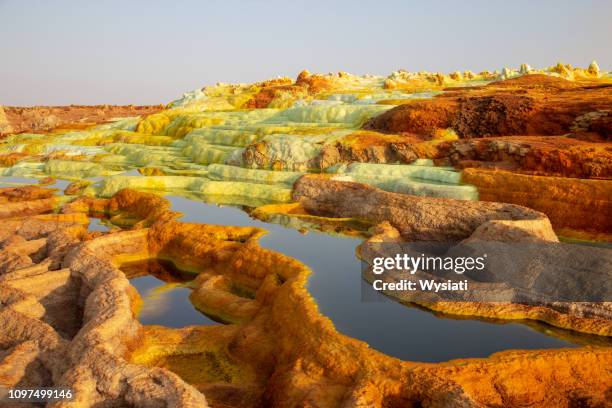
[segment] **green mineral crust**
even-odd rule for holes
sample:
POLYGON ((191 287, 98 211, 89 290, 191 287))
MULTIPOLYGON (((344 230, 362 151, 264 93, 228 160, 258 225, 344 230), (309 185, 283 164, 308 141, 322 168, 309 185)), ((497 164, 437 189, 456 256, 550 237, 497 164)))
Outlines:
POLYGON ((390 86, 390 80, 397 84, 403 81, 401 72, 387 77, 342 75, 310 76, 307 83, 277 86, 290 80, 282 79, 248 85, 216 85, 185 94, 160 111, 147 116, 121 119, 79 130, 58 130, 43 134, 26 133, 10 135, 0 141, 0 156, 18 155, 18 160, 0 165, 0 177, 56 178, 74 181, 83 180, 91 182, 82 194, 109 197, 124 188, 193 195, 209 200, 245 204, 268 204, 290 202, 293 183, 304 174, 325 172, 394 192, 465 199, 477 199, 475 188, 460 183, 460 173, 449 168, 435 166, 431 160, 418 160, 412 163, 355 163, 349 158, 326 160, 327 149, 348 145, 345 139, 366 125, 369 120, 402 103, 430 98, 440 93, 433 79, 423 79, 432 89, 427 90, 390 86), (271 95, 271 99, 259 106, 262 95, 271 95))

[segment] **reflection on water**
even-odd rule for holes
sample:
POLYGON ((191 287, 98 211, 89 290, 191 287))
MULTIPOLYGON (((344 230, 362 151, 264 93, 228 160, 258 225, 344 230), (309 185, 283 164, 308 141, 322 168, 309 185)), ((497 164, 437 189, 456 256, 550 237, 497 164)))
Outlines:
POLYGON ((110 222, 107 218, 90 216, 89 219, 90 222, 88 226, 88 231, 91 232, 97 231, 98 232, 108 232, 110 229, 110 222))
MULTIPOLYGON (((500 324, 480 320, 450 318, 388 300, 376 292, 361 279, 360 263, 353 253, 360 240, 334 236, 313 232, 304 235, 293 229, 252 219, 244 211, 231 207, 220 207, 180 197, 166 197, 172 202, 174 210, 185 214, 181 221, 224 225, 259 226, 270 232, 260 240, 262 246, 298 259, 310 267, 314 272, 309 279, 309 290, 319 306, 320 311, 332 320, 339 331, 366 342, 373 348, 400 359, 418 361, 442 361, 454 358, 484 357, 498 351, 515 348, 524 349, 570 347, 575 345, 558 337, 569 338, 575 343, 593 343, 594 337, 573 335, 566 331, 531 322, 527 324, 504 322, 500 324), (362 298, 370 299, 374 296, 382 300, 364 302, 362 298)), ((186 283, 194 277, 182 274, 170 265, 154 261, 124 265, 122 269, 145 300, 138 319, 144 324, 157 324, 169 327, 218 324, 195 309, 189 300, 190 290, 186 283)), ((18 184, 36 184, 37 180, 15 177, 0 177, 0 187, 18 184)), ((105 220, 92 218, 89 231, 108 231, 105 220)), ((49 186, 63 190, 69 182, 58 180, 49 186)))
POLYGON ((15 187, 25 185, 39 185, 46 188, 55 188, 60 190, 60 192, 64 190, 71 182, 71 181, 60 179, 53 179, 51 183, 47 184, 39 184, 41 180, 36 178, 16 177, 10 176, 12 177, 0 177, 0 187, 15 187))
POLYGON ((0 177, 0 187, 5 187, 21 185, 25 185, 38 184, 39 180, 38 179, 22 177, 16 177, 10 176, 12 177, 0 177))
POLYGON ((137 289, 143 301, 143 304, 138 316, 139 321, 146 325, 160 325, 177 328, 193 325, 207 325, 218 324, 195 309, 189 299, 191 290, 187 285, 194 277, 194 275, 180 271, 170 262, 153 259, 141 261, 124 264, 120 268, 130 280, 131 284, 137 289))
POLYGON ((68 180, 58 179, 54 179, 54 181, 44 187, 55 188, 59 190, 60 194, 63 194, 63 192, 71 183, 72 182, 68 180))
POLYGON ((309 291, 316 300, 322 313, 331 319, 338 330, 345 334, 367 342, 371 347, 385 353, 405 360, 422 361, 442 361, 455 358, 474 357, 484 357, 499 351, 515 348, 529 349, 544 348, 575 347, 572 343, 550 335, 568 332, 555 329, 545 334, 546 326, 540 325, 529 326, 524 324, 504 321, 500 324, 479 320, 461 320, 438 317, 434 314, 418 308, 406 306, 386 299, 361 279, 360 263, 355 254, 355 248, 359 243, 359 239, 341 238, 316 232, 304 235, 295 230, 254 220, 241 210, 231 207, 224 207, 193 201, 180 197, 166 197, 173 203, 173 210, 185 213, 181 221, 224 225, 257 226, 271 231, 261 239, 261 245, 302 261, 314 271, 309 280, 309 291), (381 301, 362 301, 362 290, 367 293, 367 300, 377 296, 381 301))

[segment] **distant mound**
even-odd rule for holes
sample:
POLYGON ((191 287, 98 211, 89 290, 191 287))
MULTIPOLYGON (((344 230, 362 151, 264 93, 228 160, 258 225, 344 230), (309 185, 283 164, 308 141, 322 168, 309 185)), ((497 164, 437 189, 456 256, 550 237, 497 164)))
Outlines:
POLYGON ((493 82, 487 85, 487 87, 504 88, 513 88, 517 87, 524 88, 551 88, 560 89, 575 88, 580 86, 580 84, 560 77, 542 74, 529 74, 527 75, 523 75, 515 78, 493 82))

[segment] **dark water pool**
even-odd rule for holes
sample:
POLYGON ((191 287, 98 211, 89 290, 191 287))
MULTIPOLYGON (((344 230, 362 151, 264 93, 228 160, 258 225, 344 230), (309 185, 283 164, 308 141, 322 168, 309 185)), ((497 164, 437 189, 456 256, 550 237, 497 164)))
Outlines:
POLYGON ((110 229, 109 225, 109 221, 106 218, 102 217, 93 217, 89 217, 90 222, 88 226, 88 231, 92 232, 96 231, 97 232, 108 232, 110 229))
MULTIPOLYGON (((8 177, 0 177, 0 187, 16 187, 22 185, 39 185, 40 179, 23 177, 12 176, 8 177)), ((40 185, 42 187, 51 188, 55 188, 60 190, 60 194, 71 182, 70 181, 61 179, 55 179, 49 184, 40 185)))
POLYGON ((180 197, 166 197, 173 203, 173 209, 185 213, 181 221, 224 225, 255 226, 266 228, 270 232, 260 240, 261 245, 300 260, 312 269, 313 273, 309 280, 309 291, 316 300, 322 313, 331 319, 339 331, 368 343, 374 349, 405 360, 422 361, 442 361, 455 358, 484 357, 498 351, 516 348, 528 349, 569 347, 600 340, 595 337, 580 336, 544 325, 532 324, 528 325, 515 322, 499 322, 451 318, 438 316, 428 311, 394 302, 377 293, 361 279, 360 264, 354 253, 359 240, 312 232, 304 235, 293 229, 252 219, 238 208, 217 206, 180 197), (375 301, 363 301, 364 297, 375 301))
POLYGON ((194 275, 182 272, 174 267, 170 262, 158 260, 147 260, 122 265, 121 269, 130 280, 131 284, 137 289, 143 300, 143 304, 138 316, 139 321, 146 325, 160 325, 177 328, 193 325, 209 325, 217 323, 195 309, 189 299, 191 291, 187 284, 194 278, 194 275))

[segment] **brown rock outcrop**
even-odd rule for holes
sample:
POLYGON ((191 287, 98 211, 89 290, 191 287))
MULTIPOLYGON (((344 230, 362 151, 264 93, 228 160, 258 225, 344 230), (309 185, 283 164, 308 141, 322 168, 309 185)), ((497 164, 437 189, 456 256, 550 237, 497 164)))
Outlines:
POLYGON ((0 125, 0 136, 11 133, 20 133, 24 132, 41 133, 47 132, 56 128, 79 129, 106 122, 114 118, 146 115, 157 112, 163 109, 163 105, 147 106, 141 106, 127 105, 123 106, 109 105, 71 105, 69 106, 49 106, 17 107, 7 106, 3 108, 6 119, 4 125, 0 125))
POLYGON ((565 177, 588 178, 612 178, 612 147, 607 143, 593 142, 572 138, 557 136, 502 136, 493 138, 465 139, 438 144, 436 156, 439 160, 448 162, 458 168, 480 167, 485 168, 502 168, 524 173, 565 177))
POLYGON ((560 135, 574 131, 602 131, 601 135, 605 137, 605 132, 597 125, 597 121, 606 116, 612 109, 612 86, 605 84, 570 82, 563 79, 537 74, 532 74, 509 80, 492 83, 483 87, 463 88, 451 88, 445 93, 430 100, 420 101, 398 106, 372 119, 366 124, 366 128, 393 133, 403 133, 431 134, 437 128, 453 128, 461 138, 474 138, 492 136, 529 135, 560 135))
POLYGON ((400 105, 368 121, 364 126, 365 129, 373 130, 390 133, 411 133, 427 135, 432 135, 436 129, 445 129, 450 127, 459 109, 459 105, 457 101, 452 98, 436 98, 431 100, 417 101, 406 104, 400 105))
POLYGON ((305 210, 312 214, 345 218, 355 218, 376 224, 387 221, 398 230, 404 239, 415 240, 450 240, 467 238, 478 228, 484 224, 501 225, 495 221, 514 221, 515 228, 520 230, 524 228, 522 221, 534 221, 533 229, 530 225, 528 234, 535 238, 553 241, 557 239, 547 218, 544 214, 527 208, 509 204, 425 197, 386 192, 364 184, 334 180, 323 176, 305 175, 294 184, 293 198, 301 203, 305 210))
POLYGON ((297 95, 307 95, 308 90, 305 87, 296 85, 278 85, 272 86, 265 87, 255 94, 255 96, 246 103, 245 108, 267 108, 275 98, 280 97, 284 94, 297 95))
POLYGON ((592 121, 589 125, 588 130, 599 134, 607 140, 612 140, 612 114, 608 113, 609 114, 603 117, 600 117, 592 121))
POLYGON ((334 164, 353 162, 376 163, 410 163, 419 158, 434 158, 438 155, 436 147, 425 138, 414 135, 393 135, 361 130, 348 135, 335 143, 324 146, 320 156, 319 162, 321 168, 326 168, 334 164))
POLYGON ((251 99, 243 107, 252 109, 257 108, 267 108, 276 98, 281 98, 285 95, 289 95, 292 97, 304 97, 310 95, 314 95, 332 89, 335 85, 333 80, 330 76, 315 74, 311 74, 307 71, 302 71, 298 76, 294 83, 287 79, 281 79, 266 81, 259 84, 259 89, 251 99))
POLYGON ((313 95, 323 91, 331 89, 334 85, 332 80, 328 76, 317 74, 312 74, 308 71, 304 69, 298 76, 296 80, 295 85, 305 87, 307 88, 309 93, 313 95))

